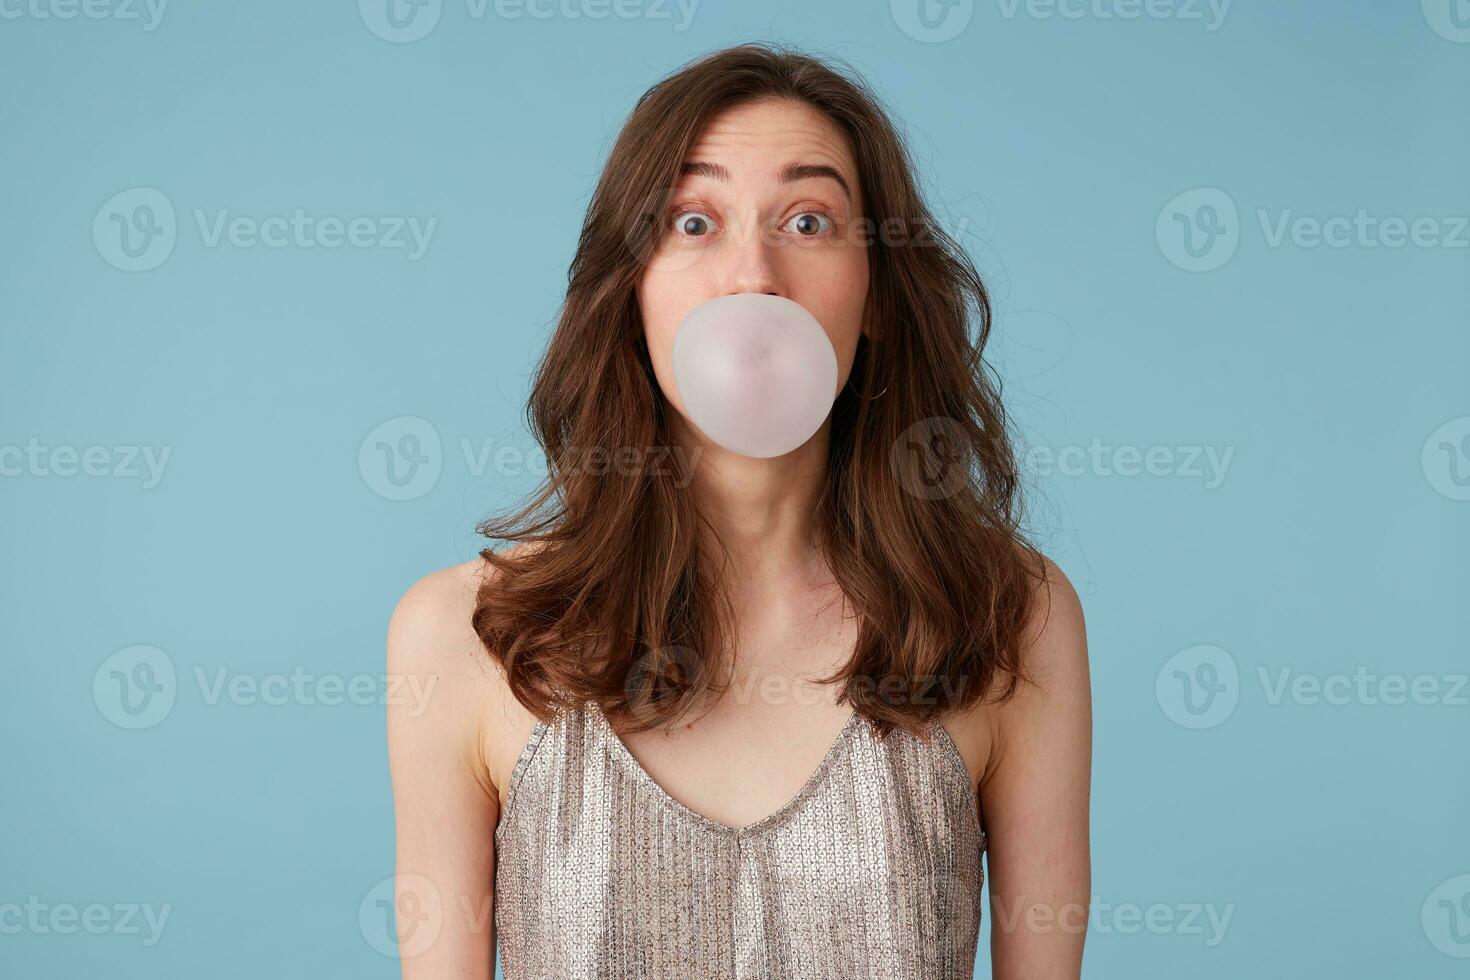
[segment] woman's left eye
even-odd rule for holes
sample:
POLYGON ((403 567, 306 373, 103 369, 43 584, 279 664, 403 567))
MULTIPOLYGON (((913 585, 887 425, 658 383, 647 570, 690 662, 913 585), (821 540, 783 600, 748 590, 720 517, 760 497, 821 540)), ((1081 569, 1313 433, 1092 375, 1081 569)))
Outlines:
POLYGON ((818 212, 808 212, 797 214, 785 226, 803 237, 816 237, 829 231, 832 226, 832 220, 828 215, 818 212))

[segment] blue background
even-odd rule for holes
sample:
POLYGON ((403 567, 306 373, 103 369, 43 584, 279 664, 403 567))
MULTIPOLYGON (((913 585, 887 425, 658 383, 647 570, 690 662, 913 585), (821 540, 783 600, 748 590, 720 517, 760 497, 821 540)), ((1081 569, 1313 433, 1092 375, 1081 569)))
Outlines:
POLYGON ((641 0, 642 17, 509 17, 446 0, 426 37, 402 42, 367 2, 170 3, 161 20, 59 16, 53 0, 7 0, 1 22, 0 436, 4 649, 0 904, 171 906, 160 942, 122 929, 67 935, 0 917, 0 973, 7 977, 397 977, 397 963, 374 947, 372 890, 393 872, 393 827, 381 705, 210 696, 206 678, 380 675, 387 615, 413 579, 475 555, 474 522, 532 488, 538 467, 520 418, 531 368, 553 325, 580 221, 604 155, 638 93, 686 59, 742 40, 775 38, 848 59, 887 99, 908 132, 928 196, 990 277, 1000 317, 992 353, 1028 447, 1102 451, 1079 468, 1032 468, 1037 539, 1078 586, 1088 618, 1095 695, 1094 910, 1086 976, 1463 977, 1470 951, 1470 838, 1470 708, 1465 705, 1470 596, 1470 249, 1355 238, 1345 247, 1271 240, 1281 217, 1433 217, 1445 239, 1470 210, 1470 48, 1444 1, 1235 2, 1223 20, 1101 16, 1127 0, 1090 0, 1075 19, 994 0, 954 8, 955 37, 928 35, 902 3, 702 0, 687 26, 673 4, 641 0), (427 250, 209 244, 194 215, 263 218, 300 210, 312 217, 437 220, 427 250), (1323 680, 1361 670, 1440 684, 1432 704, 1271 697, 1282 670, 1323 680), (115 653, 140 645, 174 671, 172 708, 137 730, 111 688, 115 653), (148 270, 127 272, 113 218, 138 215, 136 188, 155 188, 176 211, 174 248, 148 270), (376 452, 419 435, 420 483, 397 488, 376 452), (156 486, 125 464, 128 446, 171 452, 156 486), (1120 474, 1121 446, 1170 460, 1152 473, 1120 474), (1187 463, 1193 447, 1232 454, 1220 480, 1187 463), (1131 904, 1175 925, 1133 930, 1111 910, 1131 904), (94 475, 69 475, 61 447, 95 452, 94 475), (1185 926, 1192 905, 1231 914, 1222 937, 1202 914, 1185 926), (1214 269, 1190 272, 1185 226, 1214 269))

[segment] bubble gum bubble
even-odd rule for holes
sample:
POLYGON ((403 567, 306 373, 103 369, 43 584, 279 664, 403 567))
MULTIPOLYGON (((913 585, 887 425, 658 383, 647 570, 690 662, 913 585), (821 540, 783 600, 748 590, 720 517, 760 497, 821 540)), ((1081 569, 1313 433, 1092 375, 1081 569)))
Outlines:
POLYGON ((819 322, 803 306, 781 297, 753 292, 716 297, 701 304, 688 313, 675 334, 672 356, 674 377, 688 417, 708 438, 729 451, 752 458, 771 458, 787 454, 805 443, 823 424, 836 398, 837 364, 835 352, 819 322))

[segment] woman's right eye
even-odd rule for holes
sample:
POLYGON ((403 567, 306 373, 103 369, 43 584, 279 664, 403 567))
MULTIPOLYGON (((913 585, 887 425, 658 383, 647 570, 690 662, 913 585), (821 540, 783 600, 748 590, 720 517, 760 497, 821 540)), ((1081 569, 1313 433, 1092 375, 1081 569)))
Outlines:
POLYGON ((675 233, 685 237, 703 237, 713 230, 714 222, 708 215, 697 211, 682 211, 675 215, 673 222, 673 229, 675 233))

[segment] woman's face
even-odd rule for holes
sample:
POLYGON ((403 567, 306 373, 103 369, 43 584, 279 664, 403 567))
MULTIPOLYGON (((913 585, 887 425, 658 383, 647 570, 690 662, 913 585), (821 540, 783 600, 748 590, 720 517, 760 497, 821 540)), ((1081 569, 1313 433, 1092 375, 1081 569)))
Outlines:
POLYGON ((670 199, 664 238, 640 278, 637 291, 649 354, 664 397, 688 421, 672 370, 672 345, 677 328, 693 308, 714 297, 744 292, 773 294, 797 302, 820 322, 837 355, 839 391, 846 382, 864 321, 869 274, 856 165, 844 136, 826 116, 803 102, 766 99, 730 109, 710 120, 683 163, 683 173, 670 199))

